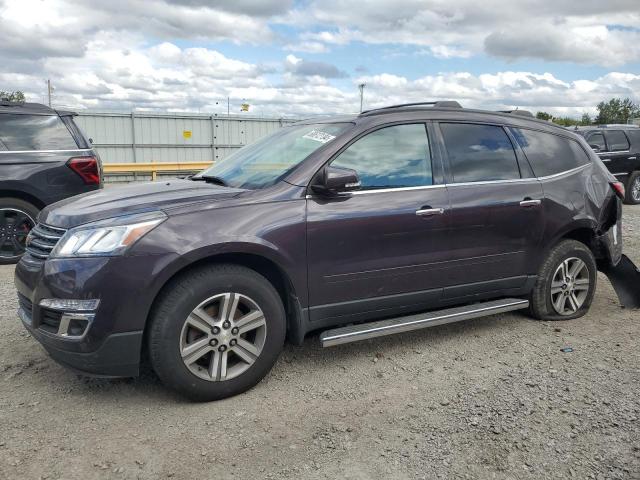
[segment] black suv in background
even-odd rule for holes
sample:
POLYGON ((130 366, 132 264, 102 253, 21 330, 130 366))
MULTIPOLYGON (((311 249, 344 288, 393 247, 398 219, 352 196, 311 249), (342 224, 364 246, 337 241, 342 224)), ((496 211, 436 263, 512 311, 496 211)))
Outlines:
POLYGON ((27 235, 35 225, 37 214, 45 206, 71 196, 98 189, 102 186, 100 161, 97 154, 73 121, 73 113, 54 110, 43 105, 32 103, 19 103, 0 100, 0 264, 16 263, 24 253, 27 235))
POLYGON ((310 331, 326 330, 320 336, 323 347, 524 308, 536 319, 555 320, 578 318, 588 311, 596 290, 597 270, 622 264, 621 199, 625 192, 581 136, 519 112, 502 113, 462 109, 457 102, 438 102, 425 105, 403 105, 370 111, 357 115, 299 122, 246 147, 190 179, 126 185, 66 200, 42 211, 26 253, 15 270, 22 323, 56 360, 79 371, 106 376, 137 376, 142 354, 148 355, 155 371, 165 384, 199 401, 217 399, 240 393, 260 381, 276 361, 286 339, 299 344, 310 331))
POLYGON ((602 160, 613 175, 625 184, 626 191, 625 204, 640 204, 640 127, 633 125, 622 125, 607 125, 583 127, 576 127, 575 133, 582 135, 590 146, 602 160))

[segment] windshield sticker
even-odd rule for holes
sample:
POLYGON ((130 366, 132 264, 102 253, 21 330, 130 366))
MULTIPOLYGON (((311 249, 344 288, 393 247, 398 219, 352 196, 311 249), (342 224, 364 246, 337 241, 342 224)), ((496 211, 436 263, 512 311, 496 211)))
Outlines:
POLYGON ((326 143, 334 139, 335 136, 319 130, 315 129, 309 132, 302 137, 303 138, 315 141, 322 143, 326 143))

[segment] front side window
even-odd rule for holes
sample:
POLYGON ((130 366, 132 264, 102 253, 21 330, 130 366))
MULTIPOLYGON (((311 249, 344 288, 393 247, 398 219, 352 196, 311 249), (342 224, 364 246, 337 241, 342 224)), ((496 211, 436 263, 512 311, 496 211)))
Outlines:
POLYGON ((547 176, 568 171, 583 165, 589 162, 589 158, 579 144, 575 140, 545 132, 519 128, 512 128, 511 130, 527 157, 536 176, 541 177, 547 176))
POLYGON ((408 124, 386 127, 375 131, 361 138, 351 145, 332 162, 333 166, 352 169, 357 172, 361 183, 361 189, 373 189, 424 186, 433 185, 431 159, 425 124, 408 124))
POLYGON ((0 114, 0 151, 63 150, 76 150, 78 146, 67 127, 57 115, 0 114))
POLYGON ((624 151, 629 150, 629 143, 627 138, 624 132, 620 130, 605 131, 605 133, 610 152, 611 151, 624 151))
POLYGON ((520 173, 514 148, 508 136, 502 127, 489 125, 448 123, 441 123, 440 127, 444 140, 453 182, 459 183, 519 179, 520 173))
POLYGON ((317 124, 295 125, 283 128, 247 146, 243 147, 226 158, 194 177, 196 179, 200 178, 215 177, 229 186, 238 188, 259 189, 272 185, 287 174, 315 151, 323 146, 354 125, 350 123, 330 123, 326 124, 317 124))
POLYGON ((588 137, 587 141, 590 146, 594 146, 596 147, 601 151, 606 151, 606 146, 604 137, 602 133, 596 132, 597 133, 593 133, 588 137))

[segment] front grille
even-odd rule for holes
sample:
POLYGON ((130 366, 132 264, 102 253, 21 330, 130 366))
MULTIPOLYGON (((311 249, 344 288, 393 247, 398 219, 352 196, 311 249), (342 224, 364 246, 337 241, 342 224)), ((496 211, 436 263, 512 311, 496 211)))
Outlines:
POLYGON ((31 230, 27 243, 26 251, 31 257, 43 261, 47 259, 49 255, 60 239, 66 232, 66 230, 39 223, 31 230))

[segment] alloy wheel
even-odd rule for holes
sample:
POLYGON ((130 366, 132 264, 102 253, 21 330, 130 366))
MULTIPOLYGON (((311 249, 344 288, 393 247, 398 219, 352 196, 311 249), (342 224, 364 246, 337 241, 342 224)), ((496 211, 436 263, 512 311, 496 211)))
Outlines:
POLYGON ((631 187, 631 194, 634 201, 639 202, 640 202, 640 177, 637 177, 634 181, 631 187))
POLYGON ((266 319, 261 309, 256 302, 247 296, 237 293, 228 292, 213 296, 198 305, 187 318, 181 331, 179 347, 182 360, 186 367, 197 377, 210 381, 220 381, 229 380, 242 374, 254 364, 264 347, 267 331, 266 319))
POLYGON ((557 268, 552 279, 550 291, 552 306, 557 313, 564 316, 572 314, 579 310, 584 303, 589 293, 590 285, 589 271, 584 261, 574 256, 563 261, 557 268))
POLYGON ((35 225, 34 220, 25 212, 15 208, 0 208, 0 258, 9 259, 17 258, 24 254, 26 246, 26 242, 28 234, 35 225))

